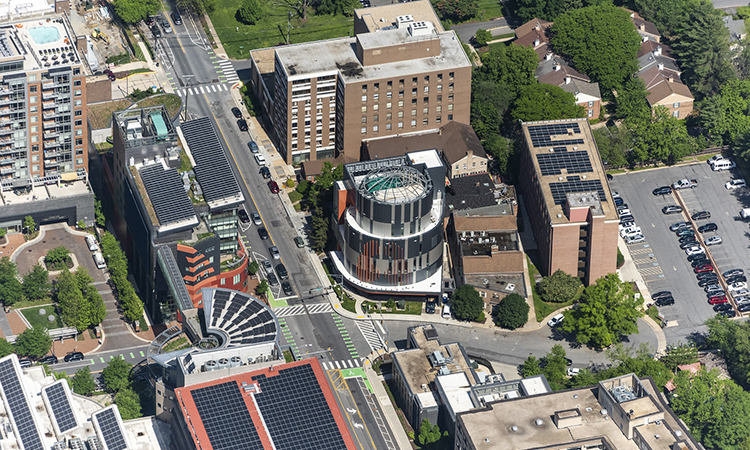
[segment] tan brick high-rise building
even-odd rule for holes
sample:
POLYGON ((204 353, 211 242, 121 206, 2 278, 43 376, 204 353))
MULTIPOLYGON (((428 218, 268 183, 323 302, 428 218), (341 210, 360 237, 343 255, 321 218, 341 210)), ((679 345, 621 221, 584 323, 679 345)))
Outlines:
POLYGON ((443 30, 429 2, 423 1, 356 10, 354 31, 356 36, 260 50, 251 53, 253 64, 251 82, 270 120, 277 149, 289 164, 318 159, 341 157, 346 161, 359 161, 361 141, 369 139, 435 129, 452 120, 469 123, 471 88, 471 64, 454 32, 443 30))
POLYGON ((525 149, 522 153, 520 176, 524 204, 531 223, 541 262, 539 269, 546 276, 560 269, 573 276, 580 277, 585 284, 591 284, 601 277, 616 270, 618 228, 619 220, 600 157, 587 119, 562 120, 522 123, 525 149))

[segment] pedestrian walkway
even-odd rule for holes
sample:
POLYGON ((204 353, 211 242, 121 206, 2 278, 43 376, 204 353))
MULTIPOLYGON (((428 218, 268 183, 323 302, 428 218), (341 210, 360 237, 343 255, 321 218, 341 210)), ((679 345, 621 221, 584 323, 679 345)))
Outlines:
POLYGON ((339 360, 331 361, 322 363, 324 370, 334 370, 356 368, 361 367, 361 363, 362 359, 358 358, 359 359, 339 360))
POLYGON ((333 309, 329 303, 320 303, 318 304, 289 306, 275 309, 274 314, 278 317, 284 317, 297 316, 309 314, 316 314, 329 313, 333 311, 333 309))
POLYGON ((220 59, 215 61, 214 62, 214 67, 217 68, 217 72, 219 72, 219 79, 226 82, 231 84, 240 81, 239 77, 231 62, 227 60, 220 59))
POLYGON ((355 323, 363 335, 369 346, 372 351, 377 351, 380 349, 385 349, 385 345, 380 335, 378 334, 370 320, 362 320, 360 321, 356 321, 355 323))
POLYGON ((221 92, 230 90, 226 83, 215 83, 213 84, 194 86, 187 88, 176 89, 175 92, 177 94, 181 97, 203 94, 209 94, 221 92))

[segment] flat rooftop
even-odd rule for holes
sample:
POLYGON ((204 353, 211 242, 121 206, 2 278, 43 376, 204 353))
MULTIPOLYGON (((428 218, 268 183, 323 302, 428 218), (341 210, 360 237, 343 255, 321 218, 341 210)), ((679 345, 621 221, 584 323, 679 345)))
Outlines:
POLYGON ((27 19, 31 16, 36 16, 54 13, 54 1, 51 3, 46 0, 5 0, 0 3, 0 16, 9 21, 16 21, 20 19, 27 19))
POLYGON ((432 22, 438 32, 443 32, 444 30, 429 0, 416 1, 366 8, 354 9, 355 20, 363 23, 369 32, 376 32, 390 27, 395 25, 397 17, 402 16, 411 15, 416 22, 423 21, 427 21, 432 22))
MULTIPOLYGON (((356 38, 340 38, 286 46, 276 49, 276 56, 290 79, 303 76, 309 76, 338 70, 346 83, 366 81, 372 79, 382 79, 434 71, 443 69, 447 70, 460 67, 470 67, 471 65, 454 31, 449 31, 438 34, 441 49, 440 56, 433 56, 417 59, 367 66, 363 66, 356 55, 356 38)), ((386 30, 378 33, 398 32, 401 30, 386 30)))
MULTIPOLYGON (((92 192, 86 178, 78 179, 71 181, 65 181, 59 178, 58 181, 47 184, 34 186, 29 185, 25 187, 8 190, 0 192, 0 206, 15 205, 19 204, 44 201, 86 195, 92 192)), ((77 177, 75 173, 63 175, 77 177)))
MULTIPOLYGON (((81 64, 81 58, 75 45, 75 33, 68 28, 68 23, 58 15, 51 14, 47 16, 14 20, 6 25, 0 26, 0 62, 6 62, 15 60, 23 61, 23 71, 29 71, 53 69, 81 64)), ((40 6, 31 1, 25 3, 30 9, 40 6)), ((0 11, 7 10, 7 3, 0 3, 0 11)), ((22 2, 10 2, 15 4, 14 8, 23 8, 22 2)), ((42 15, 41 11, 36 15, 42 15)), ((50 14, 54 11, 49 9, 50 14)))
POLYGON ((530 152, 530 157, 536 177, 539 181, 550 220, 553 226, 570 223, 564 209, 569 193, 596 193, 601 208, 595 208, 595 213, 603 214, 606 220, 614 220, 618 218, 601 159, 588 121, 586 118, 522 123, 522 128, 526 145, 526 151, 530 152))

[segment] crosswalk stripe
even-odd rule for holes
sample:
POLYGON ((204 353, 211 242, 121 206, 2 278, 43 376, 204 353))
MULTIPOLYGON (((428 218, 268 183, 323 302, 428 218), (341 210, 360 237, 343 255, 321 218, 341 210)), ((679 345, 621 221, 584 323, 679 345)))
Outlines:
POLYGON ((193 91, 192 88, 188 88, 189 94, 192 95, 193 95, 193 91))
POLYGON ((216 86, 212 85, 211 84, 211 88, 213 92, 216 92, 216 86))
POLYGON ((203 94, 205 93, 204 90, 203 86, 200 86, 200 93, 203 94))
POLYGON ((224 91, 226 91, 228 89, 226 85, 224 84, 221 85, 224 91))

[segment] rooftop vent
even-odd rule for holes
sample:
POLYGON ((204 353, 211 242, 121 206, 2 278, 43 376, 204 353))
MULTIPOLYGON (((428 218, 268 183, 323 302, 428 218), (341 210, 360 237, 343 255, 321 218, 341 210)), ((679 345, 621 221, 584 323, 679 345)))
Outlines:
POLYGON ((543 421, 542 419, 536 419, 535 424, 538 426, 542 426, 544 422, 543 421))
POLYGON ((396 20, 398 28, 406 27, 408 24, 414 22, 414 19, 412 15, 404 15, 400 16, 396 16, 396 20))
POLYGON ((518 427, 514 425, 511 427, 511 431, 513 432, 517 432, 518 431, 518 427))
POLYGON ((605 409, 601 409, 600 412, 601 415, 606 416, 608 413, 609 412, 605 409))
POLYGON ((422 36, 431 34, 434 29, 433 23, 429 22, 422 21, 418 22, 413 22, 408 25, 408 29, 411 36, 422 36))

